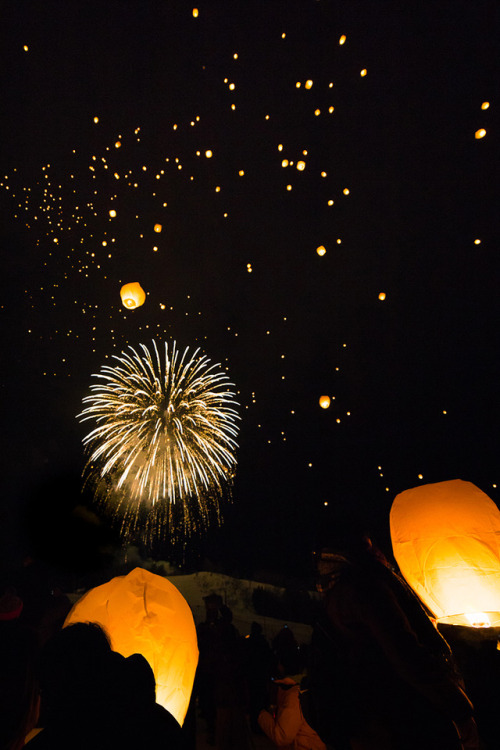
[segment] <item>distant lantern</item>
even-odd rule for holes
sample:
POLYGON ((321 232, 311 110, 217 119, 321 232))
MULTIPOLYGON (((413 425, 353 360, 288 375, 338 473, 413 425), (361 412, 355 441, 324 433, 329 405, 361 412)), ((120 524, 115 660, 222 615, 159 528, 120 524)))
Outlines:
POLYGON ((115 209, 111 209, 110 211, 109 209, 109 214, 110 218, 115 218, 117 214, 116 210, 115 209))
POLYGON ((99 119, 96 115, 93 119, 93 120, 96 125, 99 121, 99 119))
POLYGON ((162 225, 158 223, 154 225, 154 231, 157 233, 161 233, 162 229, 162 225))
POLYGON ((302 171, 305 169, 306 165, 305 161, 301 161, 303 160, 299 161, 298 161, 296 166, 297 170, 302 171))
POLYGON ((490 105, 490 103, 486 101, 481 104, 481 109, 484 110, 488 109, 490 105))
POLYGON ((321 408, 326 409, 328 409, 330 405, 331 401, 329 396, 327 395, 322 395, 319 400, 319 404, 321 408))
POLYGON ((307 89, 311 89, 313 85, 313 81, 310 79, 305 82, 305 88, 307 89))
POLYGON ((115 148, 119 148, 121 147, 121 143, 118 139, 118 141, 116 141, 114 145, 115 145, 115 148))
POLYGON ((64 627, 79 622, 95 622, 102 626, 110 638, 111 648, 126 657, 139 652, 149 663, 156 679, 156 701, 171 713, 182 727, 185 718, 191 695, 198 659, 197 635, 191 609, 177 588, 167 579, 141 568, 136 568, 127 575, 116 577, 104 584, 90 590, 76 603, 66 619, 64 627))
POLYGON ((384 301, 386 298, 386 293, 384 292, 380 292, 378 296, 378 298, 380 301, 384 301))
POLYGON ((317 247, 316 251, 319 256, 324 256, 326 253, 326 248, 322 245, 317 247))
POLYGON ((198 8, 193 8, 192 13, 193 17, 198 17, 199 13, 198 8))
POLYGON ((390 525, 394 556, 405 579, 440 622, 456 625, 483 627, 500 626, 500 511, 492 500, 481 490, 472 483, 460 480, 451 480, 417 487, 400 493, 395 499, 390 514, 390 525))
POLYGON ((341 35, 340 39, 339 40, 339 45, 343 45, 345 43, 346 39, 346 35, 341 35))
POLYGON ((146 295, 140 284, 137 282, 131 282, 121 287, 120 294, 123 305, 128 309, 134 309, 143 305, 146 299, 146 295))
POLYGON ((363 77, 367 75, 367 69, 362 69, 360 73, 360 76, 363 77))
POLYGON ((211 158, 213 154, 211 150, 206 150, 205 154, 206 158, 211 158))
POLYGON ((486 134, 486 130, 483 128, 478 130, 475 133, 475 138, 478 139, 484 138, 486 134))

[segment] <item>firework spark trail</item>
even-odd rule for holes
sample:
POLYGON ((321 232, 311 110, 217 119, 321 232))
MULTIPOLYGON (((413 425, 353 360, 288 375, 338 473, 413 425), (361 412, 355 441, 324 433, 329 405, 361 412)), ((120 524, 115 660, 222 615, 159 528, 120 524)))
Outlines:
POLYGON ((189 533, 198 525, 205 526, 211 513, 219 517, 219 501, 230 495, 235 469, 239 417, 232 384, 224 372, 197 349, 191 355, 187 347, 180 357, 175 341, 170 349, 165 341, 165 358, 163 363, 155 340, 151 350, 141 343, 142 353, 130 347, 130 351, 114 357, 119 363, 115 366, 104 365, 97 376, 101 382, 91 386, 91 394, 83 399, 85 407, 78 417, 83 421, 93 420, 97 425, 83 440, 89 457, 84 472, 86 480, 95 485, 97 498, 111 506, 122 519, 122 529, 138 530, 141 516, 146 515, 147 534, 151 537, 160 523, 169 525, 169 535, 189 533))

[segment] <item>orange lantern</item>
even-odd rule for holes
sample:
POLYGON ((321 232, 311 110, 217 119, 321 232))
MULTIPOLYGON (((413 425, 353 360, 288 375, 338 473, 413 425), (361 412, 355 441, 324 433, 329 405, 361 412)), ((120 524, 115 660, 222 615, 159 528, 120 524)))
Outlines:
POLYGON ((64 626, 79 622, 95 622, 102 626, 110 638, 112 649, 127 657, 135 653, 141 653, 151 665, 156 681, 156 700, 174 716, 182 726, 189 705, 198 659, 197 635, 191 609, 176 587, 166 579, 141 568, 136 568, 127 575, 116 577, 104 584, 88 591, 74 606, 67 617, 64 626))
POLYGON ((395 499, 390 512, 390 526, 394 555, 402 573, 409 584, 440 622, 456 625, 483 627, 500 625, 500 512, 492 500, 472 483, 460 479, 418 486, 400 493, 395 499))
POLYGON ((319 404, 321 408, 325 409, 329 408, 330 404, 331 401, 329 396, 327 395, 322 395, 319 400, 319 404))
POLYGON ((120 294, 123 305, 128 309, 134 309, 144 304, 146 298, 146 294, 138 282, 132 282, 121 287, 120 294))

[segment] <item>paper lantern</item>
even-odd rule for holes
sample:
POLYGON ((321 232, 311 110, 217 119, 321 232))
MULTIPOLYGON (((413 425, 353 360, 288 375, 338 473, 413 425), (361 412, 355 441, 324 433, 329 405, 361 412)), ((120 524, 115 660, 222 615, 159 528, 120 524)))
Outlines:
POLYGON ((154 230, 156 233, 160 233, 162 230, 162 225, 158 223, 154 225, 154 230))
POLYGON ((390 515, 391 535, 395 559, 408 583, 442 623, 479 627, 500 625, 500 512, 492 500, 472 483, 460 480, 452 480, 418 487, 404 491, 395 498, 390 515))
POLYGON ((174 585, 164 578, 141 568, 136 568, 127 575, 114 578, 108 582, 89 591, 76 603, 66 618, 64 626, 79 622, 95 622, 103 627, 110 638, 112 649, 127 657, 135 653, 141 653, 149 663, 154 673, 156 682, 156 700, 172 714, 181 726, 185 718, 191 695, 198 659, 197 635, 192 613, 186 601, 174 585))
POLYGON ((330 404, 330 397, 327 395, 322 395, 319 400, 319 404, 321 408, 325 409, 329 408, 330 404))
POLYGON ((134 282, 123 285, 120 291, 121 300, 124 306, 129 309, 134 309, 144 304, 146 298, 146 294, 138 282, 134 282))

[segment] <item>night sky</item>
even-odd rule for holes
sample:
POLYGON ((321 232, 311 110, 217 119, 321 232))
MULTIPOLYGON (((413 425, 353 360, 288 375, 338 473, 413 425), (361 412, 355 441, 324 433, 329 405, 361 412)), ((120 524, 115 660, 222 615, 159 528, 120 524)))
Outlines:
MULTIPOLYGON (((316 529, 326 508, 354 509, 386 539, 390 506, 396 493, 419 484, 457 478, 472 481, 498 502, 499 469, 498 244, 499 158, 496 96, 499 77, 500 9, 497 2, 418 2, 295 0, 199 0, 197 16, 187 1, 2 2, 1 55, 2 84, 0 193, 3 271, 1 275, 3 456, 2 541, 9 557, 33 552, 64 565, 69 548, 89 552, 106 538, 108 519, 84 524, 86 497, 80 498, 84 427, 76 418, 95 372, 128 346, 166 340, 201 350, 226 369, 239 394, 241 425, 233 505, 225 510, 225 526, 190 544, 193 559, 209 559, 248 576, 261 568, 301 571, 306 565, 316 529), (120 304, 120 286, 138 280, 148 295, 144 306, 129 312, 120 304), (330 409, 319 408, 321 395, 331 396, 330 409)), ((171 552, 164 542, 151 552, 165 559, 171 552)))

